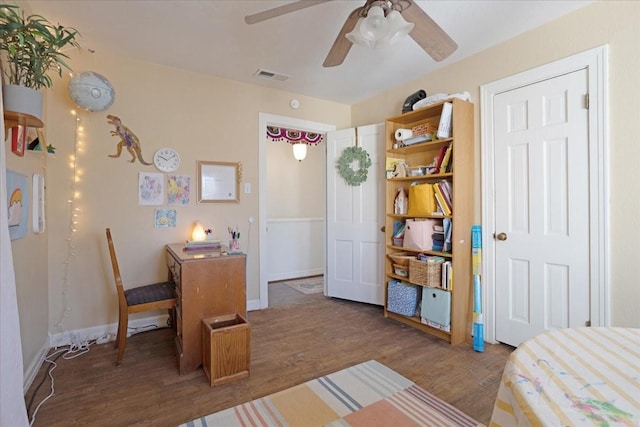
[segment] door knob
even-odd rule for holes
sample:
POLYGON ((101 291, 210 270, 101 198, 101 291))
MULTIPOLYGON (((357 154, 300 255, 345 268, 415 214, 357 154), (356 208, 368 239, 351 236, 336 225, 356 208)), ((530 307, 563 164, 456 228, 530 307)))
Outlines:
POLYGON ((384 233, 386 230, 386 226, 383 225, 380 229, 380 231, 384 233))
POLYGON ((503 232, 496 235, 497 240, 503 241, 507 240, 507 234, 503 232))

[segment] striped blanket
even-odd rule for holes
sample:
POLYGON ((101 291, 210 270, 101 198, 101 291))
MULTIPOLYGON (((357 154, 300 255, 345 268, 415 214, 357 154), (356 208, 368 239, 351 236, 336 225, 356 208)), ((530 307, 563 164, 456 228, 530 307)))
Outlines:
POLYGON ((385 426, 403 427, 416 426, 480 426, 481 424, 445 402, 440 400, 404 377, 376 361, 368 361, 332 374, 327 375, 259 399, 193 420, 183 425, 188 427, 209 426, 289 426, 293 427, 330 426, 334 427, 385 426))

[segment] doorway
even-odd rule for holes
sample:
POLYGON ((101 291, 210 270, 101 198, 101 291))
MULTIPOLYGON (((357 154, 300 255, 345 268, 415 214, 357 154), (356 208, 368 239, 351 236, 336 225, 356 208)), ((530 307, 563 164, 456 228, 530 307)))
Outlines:
MULTIPOLYGON (((267 135, 266 137, 267 126, 276 126, 320 133, 324 133, 336 129, 335 125, 298 119, 289 117, 263 113, 259 113, 259 148, 258 152, 259 158, 259 242, 260 251, 259 264, 260 290, 259 307, 248 307, 248 309, 263 309, 269 306, 268 288, 269 276, 268 254, 267 203, 268 196, 267 181, 267 170, 268 166, 267 157, 267 135)), ((326 143, 309 149, 310 150, 321 150, 326 151, 326 143)), ((326 179, 323 173, 317 178, 325 185, 326 179)), ((323 242, 325 240, 324 232, 321 237, 323 242)), ((326 262, 323 254, 323 266, 326 262)), ((323 219, 327 213, 323 213, 323 219)), ((290 160, 294 160, 292 155, 290 160)))
MULTIPOLYGON (((485 299, 486 327, 486 340, 490 342, 503 341, 515 346, 527 338, 527 334, 534 334, 543 330, 563 326, 605 326, 609 324, 608 295, 608 269, 607 170, 605 121, 607 48, 601 47, 488 84, 481 86, 482 131, 481 157, 482 167, 482 214, 484 257, 482 273, 485 299), (518 101, 509 99, 511 94, 520 94, 540 84, 553 85, 563 79, 567 82, 580 75, 584 78, 585 94, 580 96, 584 103, 586 129, 581 141, 584 151, 582 161, 585 171, 582 178, 569 184, 583 186, 584 207, 582 236, 586 245, 580 264, 571 268, 582 273, 587 288, 581 320, 571 319, 569 312, 558 311, 558 318, 552 320, 550 306, 565 296, 564 307, 569 305, 569 268, 550 262, 535 264, 524 256, 515 260, 499 246, 511 234, 507 230, 511 227, 513 238, 522 240, 519 245, 535 249, 533 242, 524 238, 528 233, 518 233, 513 225, 515 207, 528 214, 539 216, 547 215, 532 208, 529 183, 530 171, 522 172, 522 167, 529 168, 531 151, 522 144, 515 148, 500 148, 506 135, 498 129, 501 124, 511 126, 518 122, 530 126, 530 117, 523 113, 532 105, 525 97, 518 101), (508 313, 520 323, 535 326, 504 339, 496 323, 504 321, 503 313, 508 313), (517 282, 538 286, 538 299, 532 308, 529 291, 513 292, 505 297, 504 291, 517 282), (515 157, 501 158, 505 152, 514 157, 519 149, 522 161, 519 176, 497 175, 508 170, 517 173, 513 162, 515 157), (549 283, 564 285, 564 289, 555 294, 549 283), (517 200, 505 198, 505 186, 517 200), (517 192, 508 186, 520 186, 517 192), (516 104, 522 106, 520 116, 516 104), (511 115, 505 119, 498 115, 511 115), (502 186, 503 180, 509 183, 502 186)), ((548 216, 523 218, 521 230, 528 229, 534 222, 543 223, 543 229, 548 230, 549 221, 557 220, 548 216)), ((571 153, 560 144, 548 144, 540 153, 548 159, 551 152, 556 149, 556 154, 571 153)), ((547 184, 539 189, 548 204, 555 184, 543 178, 539 181, 547 184)), ((578 159, 569 158, 555 164, 563 170, 557 176, 568 176, 571 162, 578 159)), ((548 112, 555 107, 550 95, 542 101, 540 110, 548 112)), ((551 91, 561 99, 566 98, 567 91, 554 87, 551 91)), ((530 255, 537 251, 528 249, 530 255)), ((544 246, 538 252, 545 251, 544 246)))

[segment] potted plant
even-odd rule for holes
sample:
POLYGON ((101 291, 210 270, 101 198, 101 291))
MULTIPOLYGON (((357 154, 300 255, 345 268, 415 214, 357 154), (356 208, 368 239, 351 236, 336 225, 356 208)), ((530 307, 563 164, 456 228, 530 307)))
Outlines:
POLYGON ((5 110, 28 114, 41 119, 42 105, 42 95, 39 89, 52 87, 53 81, 49 74, 52 70, 62 77, 63 68, 71 70, 65 61, 68 57, 61 49, 71 46, 79 47, 76 37, 80 35, 76 29, 52 24, 44 16, 33 14, 28 16, 16 5, 0 4, 0 52, 2 56, 2 72, 5 79, 3 90, 4 106, 5 110), (29 101, 24 99, 25 93, 27 97, 36 98, 29 101), (37 103, 32 106, 31 102, 37 103))

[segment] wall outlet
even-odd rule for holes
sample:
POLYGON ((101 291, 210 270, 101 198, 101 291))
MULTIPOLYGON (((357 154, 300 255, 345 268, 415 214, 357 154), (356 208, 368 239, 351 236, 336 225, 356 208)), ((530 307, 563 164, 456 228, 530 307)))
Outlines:
POLYGON ((250 194, 251 192, 251 183, 247 183, 249 182, 245 183, 244 184, 244 193, 246 194, 250 194))
POLYGON ((105 335, 96 339, 96 344, 103 344, 115 340, 115 334, 111 333, 109 333, 105 335))

